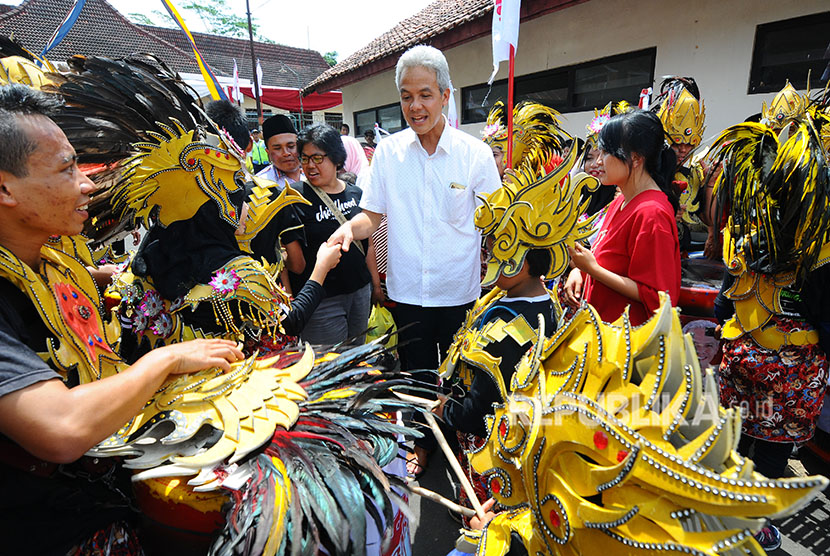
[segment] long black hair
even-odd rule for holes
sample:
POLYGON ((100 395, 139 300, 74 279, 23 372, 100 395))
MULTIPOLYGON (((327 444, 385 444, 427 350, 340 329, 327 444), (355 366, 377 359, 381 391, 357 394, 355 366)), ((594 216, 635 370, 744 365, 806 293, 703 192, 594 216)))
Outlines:
POLYGON ((637 154, 643 157, 645 170, 665 194, 677 213, 679 206, 679 194, 673 184, 673 178, 677 162, 676 155, 665 139, 665 132, 661 122, 654 113, 642 110, 634 110, 612 117, 603 127, 599 135, 599 145, 600 149, 623 161, 630 167, 632 154, 637 154))
POLYGON ((335 166, 338 171, 343 169, 347 156, 346 150, 343 145, 340 133, 330 125, 318 123, 304 129, 298 134, 297 141, 297 147, 298 155, 302 156, 304 146, 308 143, 311 143, 326 153, 327 156, 335 166))

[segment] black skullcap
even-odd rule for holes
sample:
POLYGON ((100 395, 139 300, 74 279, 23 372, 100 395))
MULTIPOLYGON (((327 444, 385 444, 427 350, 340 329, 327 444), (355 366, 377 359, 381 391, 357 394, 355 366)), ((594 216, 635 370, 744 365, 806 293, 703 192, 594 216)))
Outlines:
POLYGON ((291 119, 284 115, 278 114, 263 121, 263 140, 267 143, 270 138, 275 135, 286 133, 297 134, 291 119))

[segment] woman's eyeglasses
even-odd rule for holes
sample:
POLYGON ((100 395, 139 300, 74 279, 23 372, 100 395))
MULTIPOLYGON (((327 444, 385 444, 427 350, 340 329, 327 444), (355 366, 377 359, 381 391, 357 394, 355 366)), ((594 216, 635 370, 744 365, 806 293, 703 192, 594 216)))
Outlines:
POLYGON ((302 164, 307 164, 312 161, 314 164, 321 164, 327 156, 326 154, 316 154, 311 156, 301 155, 300 160, 302 164))

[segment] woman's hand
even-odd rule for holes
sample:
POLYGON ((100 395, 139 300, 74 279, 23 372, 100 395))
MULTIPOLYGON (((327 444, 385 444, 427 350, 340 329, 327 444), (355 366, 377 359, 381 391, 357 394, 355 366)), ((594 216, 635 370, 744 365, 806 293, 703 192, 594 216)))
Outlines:
POLYGON ((564 288, 564 294, 566 303, 573 308, 578 308, 581 302, 583 289, 584 280, 581 272, 578 268, 574 268, 569 273, 564 288))
POLYGON ((113 264, 103 264, 96 267, 87 267, 87 269, 99 288, 107 288, 112 282, 112 277, 117 271, 118 267, 113 264))
POLYGON ((219 339, 197 339, 154 349, 147 355, 158 358, 169 366, 168 374, 172 375, 190 373, 214 367, 218 367, 227 372, 231 370, 231 363, 244 359, 244 355, 234 341, 219 339))
POLYGON ((591 251, 578 243, 574 243, 574 247, 569 249, 569 255, 575 267, 588 274, 593 275, 597 265, 596 259, 591 251))

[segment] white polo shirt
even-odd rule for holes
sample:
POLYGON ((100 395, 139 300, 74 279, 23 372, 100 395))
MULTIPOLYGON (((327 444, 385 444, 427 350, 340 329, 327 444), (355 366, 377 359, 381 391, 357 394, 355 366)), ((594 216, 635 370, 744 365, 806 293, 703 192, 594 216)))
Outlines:
POLYGON ((371 166, 360 177, 357 184, 364 191, 360 206, 366 210, 387 215, 388 232, 387 284, 389 297, 394 301, 426 307, 455 306, 475 300, 480 296, 480 235, 473 223, 475 209, 479 202, 475 195, 485 196, 500 187, 500 180, 490 147, 477 138, 451 127, 446 123, 434 154, 428 155, 413 131, 408 128, 383 139, 376 148, 371 166))

